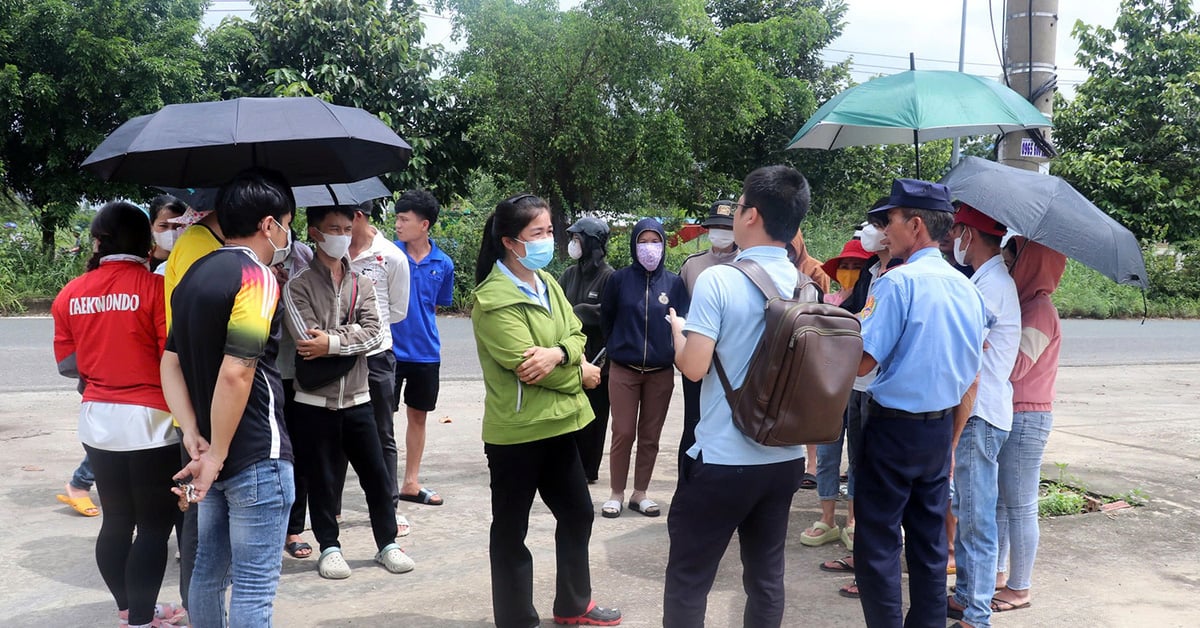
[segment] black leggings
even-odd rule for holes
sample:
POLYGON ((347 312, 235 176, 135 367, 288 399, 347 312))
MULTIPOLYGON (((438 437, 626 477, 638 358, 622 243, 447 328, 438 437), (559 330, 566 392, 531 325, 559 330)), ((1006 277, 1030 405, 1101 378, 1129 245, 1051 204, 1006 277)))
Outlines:
POLYGON ((170 490, 173 485, 172 475, 179 470, 179 447, 172 445, 152 449, 120 452, 98 449, 85 445, 94 473, 104 512, 95 550, 97 566, 120 611, 129 609, 129 624, 134 625, 148 624, 153 620, 155 603, 163 579, 168 553, 168 538, 178 516, 177 498, 170 490))

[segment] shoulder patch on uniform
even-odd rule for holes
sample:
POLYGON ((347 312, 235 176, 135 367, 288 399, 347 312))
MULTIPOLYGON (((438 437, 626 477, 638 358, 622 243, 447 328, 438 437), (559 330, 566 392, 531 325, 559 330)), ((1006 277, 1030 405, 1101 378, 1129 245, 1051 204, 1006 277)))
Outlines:
POLYGON ((875 307, 876 300, 874 295, 869 295, 862 309, 859 314, 860 320, 865 320, 872 314, 875 307))

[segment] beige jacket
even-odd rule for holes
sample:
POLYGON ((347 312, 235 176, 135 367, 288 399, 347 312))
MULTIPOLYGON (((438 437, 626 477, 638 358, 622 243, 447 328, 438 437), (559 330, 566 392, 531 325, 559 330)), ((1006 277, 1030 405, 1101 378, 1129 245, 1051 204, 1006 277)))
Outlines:
MULTIPOLYGON (((329 355, 358 355, 358 361, 341 379, 314 390, 305 390, 295 381, 295 402, 335 410, 356 406, 370 401, 367 378, 366 354, 380 347, 387 337, 381 324, 383 320, 371 281, 351 271, 347 258, 341 260, 344 272, 341 285, 334 287, 330 270, 315 256, 308 266, 290 278, 284 289, 285 322, 289 333, 297 340, 310 339, 307 329, 318 329, 329 335, 329 355), (350 302, 357 281, 357 303, 350 302), (352 307, 354 315, 352 324, 346 322, 352 307)), ((297 363, 304 358, 296 356, 297 363)))

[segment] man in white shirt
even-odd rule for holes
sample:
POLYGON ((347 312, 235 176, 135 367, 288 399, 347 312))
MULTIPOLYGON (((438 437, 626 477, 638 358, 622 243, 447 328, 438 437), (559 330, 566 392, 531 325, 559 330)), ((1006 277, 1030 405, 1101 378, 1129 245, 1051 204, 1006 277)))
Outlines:
POLYGON ((950 233, 956 263, 974 268, 971 280, 981 293, 992 321, 986 334, 977 394, 971 413, 964 424, 956 424, 953 511, 958 518, 955 551, 957 580, 954 596, 948 601, 947 615, 973 628, 987 628, 990 624, 998 555, 998 533, 996 521, 998 490, 998 453, 1008 437, 1012 422, 1012 386, 1009 380, 1017 355, 1021 330, 1021 313, 1016 288, 1000 253, 1000 239, 1007 230, 1003 225, 974 208, 964 204, 958 208, 950 233))

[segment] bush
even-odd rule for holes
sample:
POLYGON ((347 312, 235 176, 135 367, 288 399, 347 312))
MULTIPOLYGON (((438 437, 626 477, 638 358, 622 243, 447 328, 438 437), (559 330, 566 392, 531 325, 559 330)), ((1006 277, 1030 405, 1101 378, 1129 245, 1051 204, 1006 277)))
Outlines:
POLYGON ((83 273, 90 251, 89 247, 78 248, 73 236, 68 232, 63 232, 63 247, 44 254, 40 249, 40 234, 33 224, 19 225, 15 228, 0 232, 0 314, 8 315, 24 312, 26 300, 36 298, 53 298, 67 282, 83 273))

